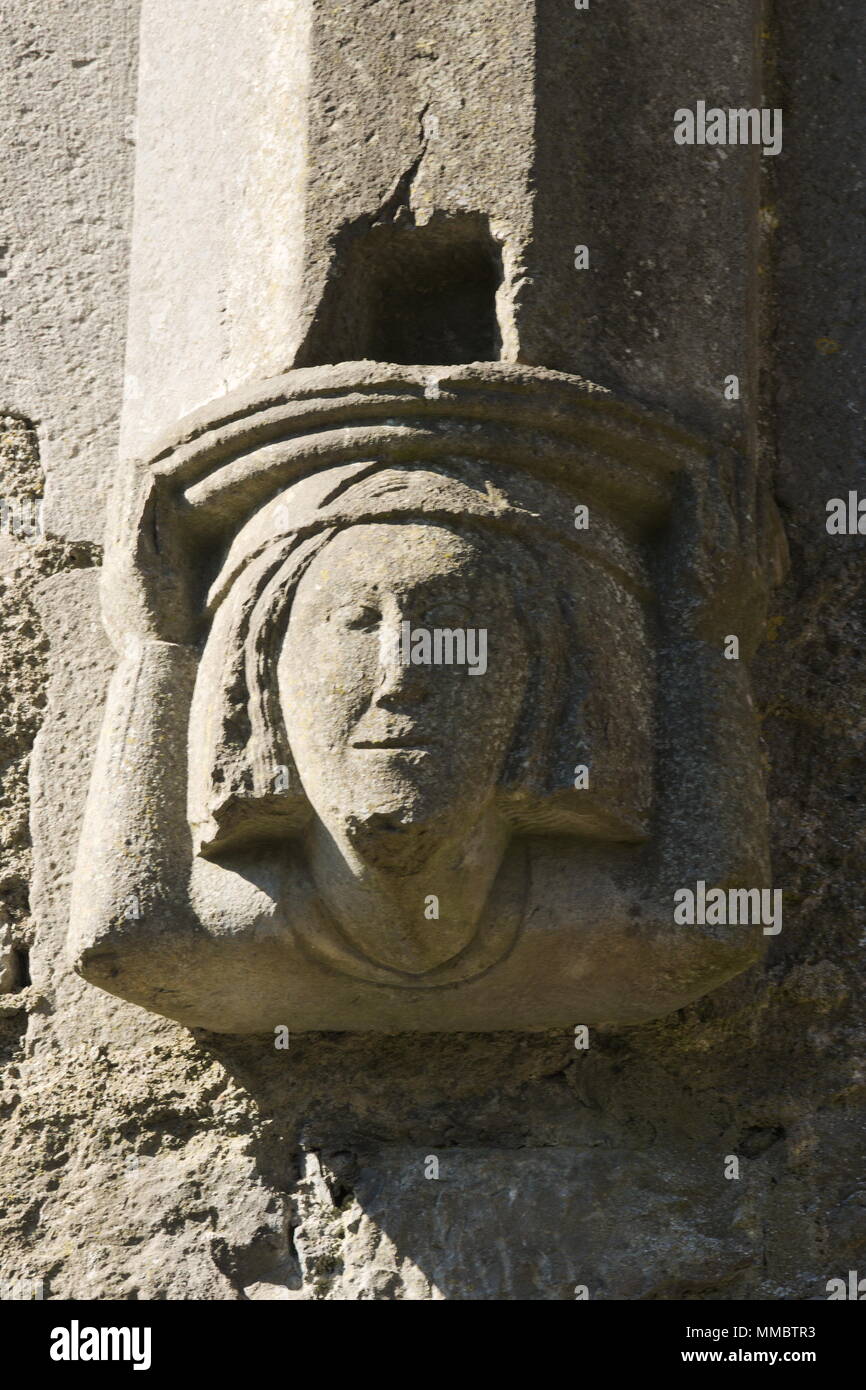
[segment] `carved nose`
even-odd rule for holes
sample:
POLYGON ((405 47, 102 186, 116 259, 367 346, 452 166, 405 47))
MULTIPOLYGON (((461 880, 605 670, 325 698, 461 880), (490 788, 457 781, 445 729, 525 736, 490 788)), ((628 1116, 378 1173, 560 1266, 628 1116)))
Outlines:
POLYGON ((375 705, 417 703, 426 698, 427 688, 426 670, 423 666, 408 664, 408 652, 403 650, 401 623, 389 624, 383 632, 380 647, 380 682, 374 700, 375 705))

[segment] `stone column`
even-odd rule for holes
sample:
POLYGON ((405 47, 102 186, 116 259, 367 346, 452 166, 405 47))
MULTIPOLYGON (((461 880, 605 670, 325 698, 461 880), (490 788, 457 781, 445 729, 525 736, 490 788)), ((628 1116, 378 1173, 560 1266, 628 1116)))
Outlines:
POLYGON ((191 0, 178 9, 144 0, 137 134, 137 166, 123 452, 138 454, 186 413, 238 387, 301 366, 365 359, 431 363, 499 359, 560 369, 623 390, 735 442, 754 431, 759 149, 675 145, 674 112, 700 101, 725 108, 761 106, 759 0, 731 0, 723 17, 688 0, 671 0, 662 17, 642 0, 578 10, 564 0, 384 0, 372 6, 360 0, 262 0, 254 4, 191 0), (413 339, 395 321, 409 296, 417 321, 413 339), (740 400, 725 400, 725 378, 739 377, 740 400), (426 311, 434 298, 450 323, 435 322, 426 311), (579 246, 587 247, 588 269, 575 269, 579 246))

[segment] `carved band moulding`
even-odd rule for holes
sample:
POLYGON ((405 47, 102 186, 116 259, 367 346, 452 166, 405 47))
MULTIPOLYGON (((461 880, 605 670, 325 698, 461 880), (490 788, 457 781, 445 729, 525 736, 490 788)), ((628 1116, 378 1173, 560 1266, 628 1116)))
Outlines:
POLYGON ((638 1022, 679 1008, 747 967, 763 950, 761 925, 677 925, 673 893, 697 881, 748 888, 769 884, 765 798, 748 670, 783 549, 773 504, 751 463, 624 399, 565 374, 498 363, 434 370, 360 363, 295 371, 196 413, 146 461, 121 468, 111 503, 102 594, 106 624, 118 653, 90 790, 73 895, 71 949, 77 970, 91 983, 187 1025, 225 1032, 295 1030, 470 1031, 638 1022), (724 659, 727 635, 738 635, 740 660, 724 659))

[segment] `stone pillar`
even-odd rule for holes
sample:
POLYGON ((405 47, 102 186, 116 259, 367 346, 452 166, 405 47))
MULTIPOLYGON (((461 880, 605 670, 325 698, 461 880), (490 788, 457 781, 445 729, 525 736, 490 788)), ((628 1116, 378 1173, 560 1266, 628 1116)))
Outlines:
POLYGON ((134 220, 121 453, 135 455, 152 444, 155 433, 246 380, 274 374, 288 366, 299 334, 307 187, 312 0, 274 0, 240 5, 224 0, 193 0, 177 7, 146 0, 142 8, 134 220))
POLYGON ((761 106, 759 0, 732 0, 723 17, 683 0, 666 5, 664 22, 640 0, 579 11, 562 0, 385 0, 372 6, 359 1, 277 0, 242 5, 192 0, 177 13, 155 0, 144 1, 123 453, 138 454, 184 415, 234 388, 302 366, 364 359, 436 363, 493 359, 556 368, 626 391, 732 441, 753 440, 757 393, 756 310, 759 148, 675 145, 674 112, 701 101, 724 108, 761 106), (413 336, 396 322, 408 296, 417 321, 413 336), (424 308, 433 298, 454 323, 434 322, 424 308), (725 378, 739 376, 740 400, 725 400, 725 378), (578 246, 587 246, 588 269, 575 269, 578 246))

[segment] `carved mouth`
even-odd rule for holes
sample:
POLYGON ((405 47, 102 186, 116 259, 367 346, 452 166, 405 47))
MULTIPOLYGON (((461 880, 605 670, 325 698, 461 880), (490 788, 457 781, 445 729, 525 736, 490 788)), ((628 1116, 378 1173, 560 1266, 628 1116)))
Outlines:
POLYGON ((423 752, 428 752, 432 751, 431 745, 412 741, 411 736, 405 736, 382 739, 365 739, 353 741, 353 748, 369 750, 393 750, 423 752))

